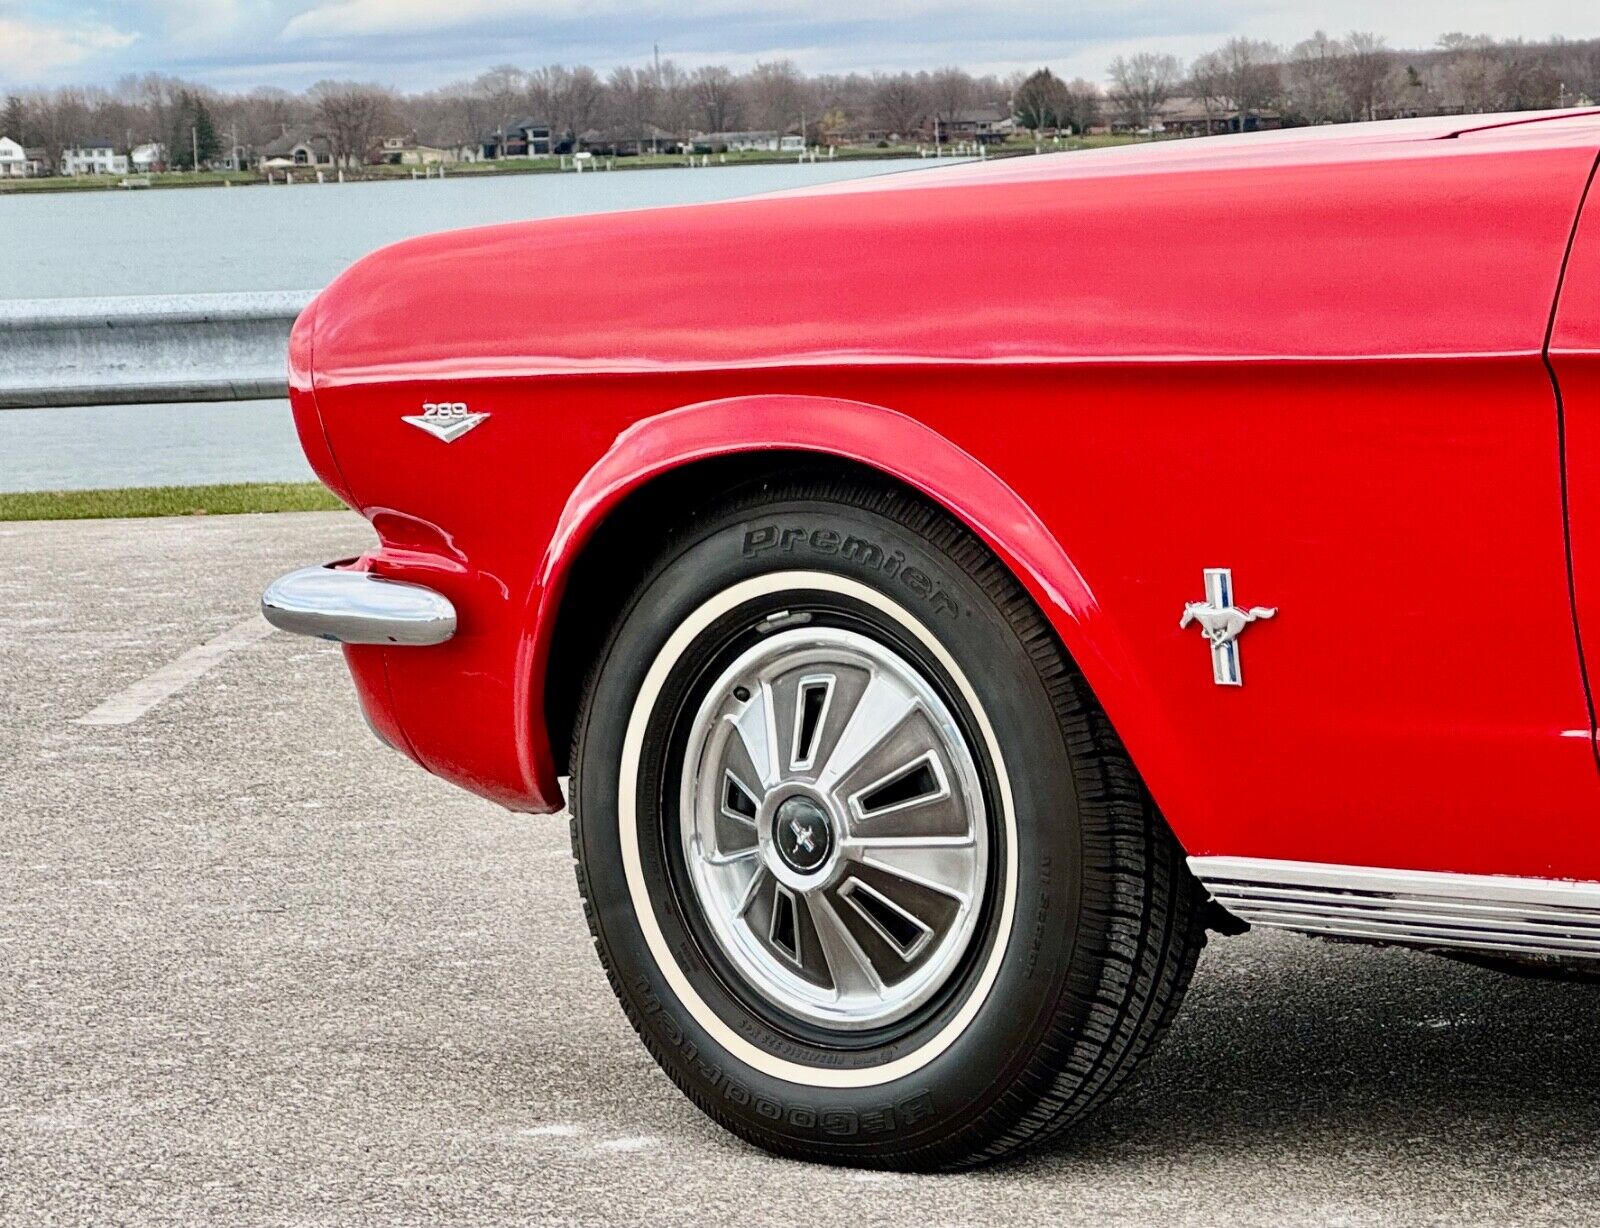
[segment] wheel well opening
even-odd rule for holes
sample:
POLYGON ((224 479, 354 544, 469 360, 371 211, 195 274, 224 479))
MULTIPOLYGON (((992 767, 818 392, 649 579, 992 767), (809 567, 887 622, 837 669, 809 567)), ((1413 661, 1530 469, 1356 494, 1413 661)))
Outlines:
POLYGON ((672 536, 690 525, 707 508, 739 490, 798 473, 829 477, 863 477, 904 487, 902 483, 865 464, 820 453, 789 450, 762 450, 704 459, 664 472, 628 494, 583 546, 568 575, 553 631, 544 695, 544 713, 552 753, 558 772, 568 771, 574 723, 584 686, 624 603, 672 536))

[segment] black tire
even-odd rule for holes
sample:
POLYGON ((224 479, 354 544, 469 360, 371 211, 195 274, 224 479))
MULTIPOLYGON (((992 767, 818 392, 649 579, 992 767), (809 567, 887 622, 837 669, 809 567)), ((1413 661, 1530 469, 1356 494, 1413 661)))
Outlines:
POLYGON ((1033 602, 988 548, 949 516, 891 487, 817 475, 732 493, 668 541, 623 611, 589 679, 575 729, 572 776, 572 837, 586 916, 609 979, 629 1018, 662 1068, 704 1112, 743 1138, 780 1154, 817 1161, 910 1170, 952 1169, 995 1159, 1062 1133, 1118 1090, 1164 1032, 1183 995, 1204 939, 1203 895, 1105 716, 1033 602), (1001 801, 987 811, 996 849, 1015 847, 1012 874, 997 864, 970 956, 925 1013, 881 1034, 836 1036, 787 1021, 729 974, 674 863, 674 737, 721 645, 793 607, 823 620, 851 618, 937 676, 942 669, 904 629, 919 625, 959 665, 969 688, 953 695, 974 697, 993 732, 989 743, 974 735, 986 797, 997 800, 1000 778, 989 745, 998 748, 1012 801, 1008 828, 1001 801), (670 637, 710 601, 751 580, 786 586, 733 606, 677 655, 662 655, 670 637), (626 742, 637 764, 628 819, 637 851, 632 889, 624 861, 622 778, 626 742), (798 571, 840 578, 842 596, 773 577, 798 571), (870 590, 888 601, 851 606, 849 595, 870 590), (1008 883, 1015 883, 1010 926, 1001 927, 1008 883), (655 946, 634 903, 646 897, 655 946), (901 1073, 882 1082, 875 1072, 893 1061, 901 1073), (873 545, 844 553, 837 546, 852 539, 873 545))

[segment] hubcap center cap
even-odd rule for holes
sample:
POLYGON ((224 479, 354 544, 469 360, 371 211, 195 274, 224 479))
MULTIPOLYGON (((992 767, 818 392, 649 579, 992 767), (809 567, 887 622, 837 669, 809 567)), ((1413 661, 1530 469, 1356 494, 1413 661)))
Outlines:
POLYGON ((779 857, 788 868, 799 874, 812 874, 826 863, 833 847, 833 831, 828 813, 816 802, 805 796, 796 796, 785 799, 773 815, 773 840, 779 857))

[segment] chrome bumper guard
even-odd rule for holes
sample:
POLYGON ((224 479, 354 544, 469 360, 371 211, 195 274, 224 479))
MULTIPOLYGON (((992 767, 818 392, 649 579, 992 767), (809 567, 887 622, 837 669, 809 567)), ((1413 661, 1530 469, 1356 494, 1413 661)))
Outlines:
POLYGON ((382 578, 369 573, 336 569, 331 566, 301 568, 272 581, 261 597, 262 613, 268 622, 282 630, 348 644, 422 646, 441 644, 453 637, 458 623, 454 606, 445 596, 425 586, 382 578))

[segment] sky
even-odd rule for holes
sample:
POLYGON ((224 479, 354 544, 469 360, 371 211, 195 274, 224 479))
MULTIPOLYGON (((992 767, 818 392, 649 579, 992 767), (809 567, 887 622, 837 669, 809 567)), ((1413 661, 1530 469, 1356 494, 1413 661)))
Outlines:
POLYGON ((471 77, 494 65, 588 64, 603 71, 618 64, 645 62, 658 42, 662 54, 685 66, 722 62, 741 69, 762 60, 790 58, 807 71, 892 71, 958 65, 981 73, 1049 66, 1062 75, 1102 80, 1114 56, 1148 48, 1189 58, 1239 34, 1290 45, 1320 27, 1336 34, 1355 29, 1381 32, 1395 48, 1428 47, 1447 30, 1532 39, 1600 36, 1600 0, 1090 0, 1010 0, 996 5, 964 0, 613 0, 0 0, 0 91, 34 85, 111 84, 127 73, 162 72, 232 90, 270 84, 297 89, 326 78, 370 81, 412 92, 471 77))

